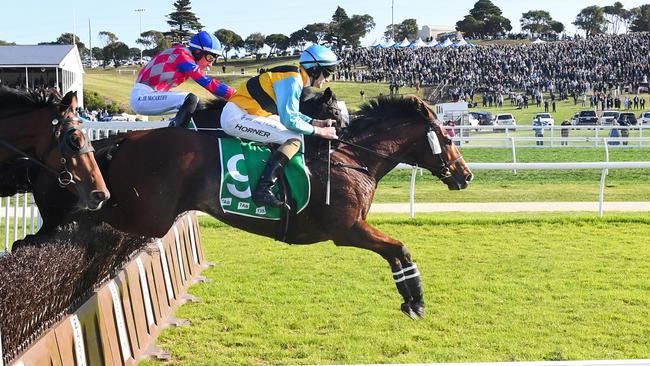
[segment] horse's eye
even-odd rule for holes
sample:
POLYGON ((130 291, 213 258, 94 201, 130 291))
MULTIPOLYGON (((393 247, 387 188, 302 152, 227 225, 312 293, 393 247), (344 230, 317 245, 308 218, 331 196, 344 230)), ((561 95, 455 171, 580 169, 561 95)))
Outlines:
POLYGON ((451 146, 453 144, 452 140, 448 139, 447 141, 446 139, 446 145, 451 146))
POLYGON ((70 144, 75 148, 79 149, 81 148, 81 144, 82 142, 81 137, 75 134, 72 134, 70 137, 70 144))

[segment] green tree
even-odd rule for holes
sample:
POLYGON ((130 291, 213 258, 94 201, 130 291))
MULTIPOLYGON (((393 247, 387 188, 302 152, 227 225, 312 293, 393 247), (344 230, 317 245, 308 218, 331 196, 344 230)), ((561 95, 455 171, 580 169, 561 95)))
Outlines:
POLYGON ((474 7, 469 11, 469 15, 480 21, 484 21, 488 16, 493 15, 502 15, 502 12, 500 8, 494 4, 489 0, 478 0, 474 5, 474 7))
POLYGON ((292 33, 289 37, 289 46, 292 47, 299 48, 302 52, 304 49, 307 41, 308 33, 304 28, 301 29, 292 33))
POLYGON ((551 28, 553 32, 554 32, 557 34, 564 32, 565 28, 564 24, 558 21, 552 21, 550 25, 551 28))
POLYGON ((200 31, 203 27, 196 15, 191 10, 191 0, 177 0, 173 5, 176 10, 166 16, 170 19, 167 22, 172 29, 164 34, 169 37, 174 41, 179 42, 184 42, 189 40, 194 32, 189 31, 191 30, 196 31, 200 31))
POLYGON ((552 18, 549 12, 544 10, 531 10, 522 14, 520 21, 522 31, 523 30, 529 31, 530 33, 543 34, 551 32, 551 26, 552 18))
POLYGON ((314 23, 306 25, 304 29, 307 33, 307 41, 314 43, 319 44, 325 39, 329 32, 329 25, 326 23, 314 23))
POLYGON ((15 42, 3 41, 5 40, 0 40, 0 45, 16 45, 16 43, 15 42))
POLYGON ((463 20, 456 22, 456 29, 467 34, 490 35, 490 34, 503 33, 512 29, 510 20, 502 16, 502 12, 500 8, 492 3, 490 0, 478 0, 474 5, 474 7, 469 11, 469 15, 465 16, 463 20))
POLYGON ((634 32, 646 32, 650 31, 650 4, 645 4, 635 9, 634 14, 634 19, 631 23, 630 30, 634 32))
POLYGON ((165 49, 171 46, 170 40, 166 38, 162 32, 155 30, 149 30, 140 34, 140 38, 137 39, 136 42, 144 47, 143 55, 151 57, 157 54, 165 49))
POLYGON ((334 13, 331 20, 329 27, 329 33, 327 37, 327 40, 338 48, 340 48, 342 44, 343 40, 343 29, 344 23, 350 20, 350 19, 345 10, 342 7, 338 6, 334 13))
POLYGON ((467 34, 472 35, 483 34, 484 22, 480 21, 476 19, 470 15, 466 15, 463 20, 456 22, 456 29, 467 34))
MULTIPOLYGON (((106 66, 108 62, 112 60, 114 63, 115 67, 118 67, 123 63, 121 62, 129 57, 129 47, 124 43, 120 41, 115 42, 111 43, 102 49, 102 53, 104 58, 104 65, 106 66)), ((139 56, 139 49, 138 54, 139 56)))
POLYGON ((612 5, 603 7, 603 11, 606 22, 611 26, 612 34, 618 34, 621 26, 623 22, 623 15, 627 12, 622 3, 617 1, 612 5))
POLYGON ((603 33, 605 26, 605 19, 603 10, 601 7, 594 5, 595 6, 590 6, 583 9, 580 12, 573 23, 577 28, 584 30, 588 38, 598 34, 603 33))
POLYGON ((140 49, 138 48, 133 47, 128 49, 128 58, 131 59, 139 59, 140 55, 140 49))
POLYGON ((99 34, 100 39, 104 45, 104 46, 108 46, 109 44, 114 43, 118 41, 118 37, 113 33, 108 31, 100 31, 99 34))
POLYGON ((98 47, 92 47, 92 55, 94 59, 99 60, 103 60, 103 52, 102 48, 98 47))
MULTIPOLYGON (((395 42, 406 38, 412 41, 417 38, 419 32, 419 28, 416 19, 406 19, 399 24, 395 26, 395 42)), ((393 27, 390 25, 386 27, 386 29, 383 36, 387 39, 392 37, 393 33, 393 27)))
POLYGON ((228 52, 232 50, 238 50, 244 47, 244 42, 242 38, 238 34, 231 30, 225 29, 218 29, 214 34, 220 41, 222 45, 223 50, 222 55, 227 62, 228 58, 228 52))
POLYGON ((360 39, 364 37, 367 33, 375 27, 375 23, 371 15, 365 14, 363 15, 354 15, 349 19, 343 22, 341 26, 341 45, 350 45, 354 47, 360 46, 360 39))
POLYGON ((276 53, 276 51, 282 50, 286 50, 289 45, 289 37, 283 34, 271 34, 266 36, 263 42, 271 48, 269 55, 272 55, 276 53))
POLYGON ((259 51, 264 45, 265 39, 264 35, 258 32, 249 35, 244 41, 244 47, 246 50, 248 52, 255 55, 257 61, 262 57, 259 51))

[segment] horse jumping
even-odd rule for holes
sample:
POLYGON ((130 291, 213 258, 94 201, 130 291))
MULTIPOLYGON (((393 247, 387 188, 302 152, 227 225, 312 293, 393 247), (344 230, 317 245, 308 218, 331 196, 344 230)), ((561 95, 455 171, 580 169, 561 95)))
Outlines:
MULTIPOLYGON (((311 200, 308 206, 294 217, 284 241, 293 244, 309 244, 331 240, 337 245, 360 247, 377 253, 389 262, 399 292, 403 299, 402 311, 412 318, 424 316, 424 302, 421 278, 408 250, 403 244, 369 225, 366 220, 378 182, 400 162, 416 165, 428 170, 453 190, 465 189, 474 176, 428 105, 417 97, 381 98, 363 106, 357 119, 341 132, 343 143, 334 144, 331 156, 331 204, 325 205, 327 166, 327 144, 307 137, 305 155, 311 176, 311 200)), ((109 204, 97 212, 91 213, 93 221, 104 221, 125 232, 147 236, 163 236, 179 214, 189 210, 203 211, 232 226, 263 236, 274 237, 281 229, 281 223, 225 213, 218 199, 221 181, 219 144, 211 135, 177 128, 162 129, 131 132, 117 139, 117 145, 109 143, 110 159, 100 163, 112 194, 109 204)), ((315 118, 337 118, 336 99, 330 92, 311 100, 311 114, 308 106, 300 109, 315 118)), ((44 218, 62 214, 60 206, 40 208, 44 218)), ((219 114, 213 110, 205 113, 219 114)))

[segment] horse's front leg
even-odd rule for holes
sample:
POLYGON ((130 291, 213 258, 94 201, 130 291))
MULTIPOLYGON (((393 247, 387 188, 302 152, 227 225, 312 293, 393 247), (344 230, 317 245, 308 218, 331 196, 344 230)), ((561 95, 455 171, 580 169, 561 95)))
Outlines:
POLYGON ((351 246, 370 250, 380 255, 387 260, 391 268, 394 280, 397 288, 404 301, 400 309, 411 318, 424 317, 424 305, 423 288, 420 273, 408 250, 401 242, 390 237, 363 221, 354 224, 349 230, 338 235, 334 240, 335 244, 339 246, 351 246))

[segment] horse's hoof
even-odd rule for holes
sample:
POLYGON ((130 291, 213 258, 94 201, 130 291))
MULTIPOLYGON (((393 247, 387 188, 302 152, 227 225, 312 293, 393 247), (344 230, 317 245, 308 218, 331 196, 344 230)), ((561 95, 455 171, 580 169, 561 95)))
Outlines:
POLYGON ((417 319, 417 314, 412 310, 410 305, 406 302, 401 305, 401 311, 410 318, 413 319, 417 319))
POLYGON ((419 300, 421 301, 414 302, 410 302, 410 308, 413 313, 417 315, 416 316, 420 318, 424 318, 425 310, 425 305, 423 300, 419 300))

